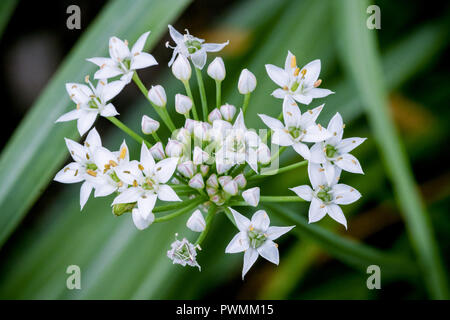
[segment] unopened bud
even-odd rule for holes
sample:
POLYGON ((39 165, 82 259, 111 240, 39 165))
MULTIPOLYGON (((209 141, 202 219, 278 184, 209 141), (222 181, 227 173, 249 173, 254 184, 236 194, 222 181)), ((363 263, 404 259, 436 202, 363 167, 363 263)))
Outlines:
POLYGON ((180 94, 176 94, 175 99, 175 108, 178 113, 183 115, 188 114, 191 109, 193 104, 191 99, 188 97, 184 95, 180 94))
POLYGON ((161 160, 165 158, 165 155, 162 143, 161 142, 157 142, 155 145, 150 148, 150 152, 155 160, 161 160))
POLYGON ((207 186, 212 188, 217 189, 219 186, 218 180, 216 174, 213 173, 207 180, 206 183, 207 186))
POLYGON ((254 207, 255 207, 258 205, 260 198, 260 191, 259 187, 255 187, 242 192, 242 196, 245 201, 246 202, 250 205, 254 207))
POLYGON ((113 205, 113 209, 112 210, 113 214, 117 216, 121 216, 123 214, 128 212, 132 212, 133 209, 136 205, 136 203, 125 203, 121 204, 117 204, 113 205))
POLYGON ((240 76, 238 84, 238 89, 241 94, 247 94, 253 92, 255 88, 257 83, 256 78, 252 72, 251 72, 247 69, 243 69, 240 76))
POLYGON ((204 182, 202 175, 199 173, 198 173, 193 177, 191 178, 188 184, 189 184, 189 186, 195 189, 203 189, 205 185, 204 182))
POLYGON ((189 229, 195 232, 201 232, 205 229, 206 225, 205 219, 204 218, 200 210, 198 209, 194 211, 194 212, 190 217, 187 222, 186 225, 189 229))
POLYGON ((190 79, 192 71, 191 68, 190 64, 186 57, 185 57, 181 54, 179 54, 177 58, 174 62, 172 66, 172 72, 177 79, 183 81, 187 81, 190 79))
POLYGON ((182 163, 177 166, 177 170, 184 176, 187 178, 192 178, 194 174, 194 165, 192 161, 187 161, 182 163))
POLYGON ((208 67, 207 72, 209 76, 213 79, 217 81, 223 81, 225 77, 226 73, 226 71, 224 63, 221 57, 216 57, 211 63, 208 67))
POLYGON ((245 188, 245 187, 247 183, 247 181, 244 175, 244 173, 243 175, 242 173, 238 175, 232 180, 236 181, 237 184, 240 189, 245 188))
POLYGON ((214 120, 220 120, 222 119, 222 115, 218 108, 216 108, 212 110, 208 116, 208 121, 213 124, 214 120))
POLYGON ((167 102, 166 94, 164 88, 160 85, 155 85, 157 86, 152 86, 148 92, 148 97, 152 103, 159 107, 165 107, 167 102))
POLYGON ((209 158, 209 154, 201 149, 201 148, 197 146, 194 148, 193 155, 193 162, 195 165, 199 165, 205 163, 209 158))
POLYGON ((229 104, 225 104, 220 107, 220 111, 224 120, 228 121, 232 121, 236 112, 236 110, 235 106, 229 104))
POLYGON ((160 125, 161 124, 157 121, 145 115, 142 117, 141 126, 142 132, 145 134, 151 134, 155 132, 159 129, 160 125))
POLYGON ((183 151, 183 147, 182 143, 176 140, 170 139, 169 140, 165 148, 166 154, 170 157, 180 157, 183 151))
POLYGON ((228 182, 223 186, 224 191, 233 196, 238 194, 238 187, 237 183, 233 180, 232 180, 228 182))

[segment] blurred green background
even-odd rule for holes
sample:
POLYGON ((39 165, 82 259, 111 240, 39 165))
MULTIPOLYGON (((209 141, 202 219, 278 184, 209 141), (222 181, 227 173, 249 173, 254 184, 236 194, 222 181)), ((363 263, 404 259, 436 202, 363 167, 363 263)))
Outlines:
MULTIPOLYGON (((449 6, 416 1, 302 0, 270 0, 214 1, 162 0, 62 1, 51 8, 43 8, 40 4, 7 0, 0 3, 0 20, 3 111, 0 168, 0 299, 189 299, 212 298, 267 299, 395 299, 448 298, 447 267, 450 261, 450 180, 448 143, 450 111, 447 104, 450 97, 448 71, 449 6), (242 100, 236 89, 240 69, 247 68, 257 76, 258 86, 251 100, 246 121, 248 126, 262 128, 257 112, 277 116, 282 103, 269 95, 276 86, 265 73, 264 63, 283 65, 288 49, 295 53, 299 65, 321 58, 323 86, 337 92, 330 97, 313 102, 311 106, 327 103, 318 121, 324 125, 339 110, 347 124, 345 136, 369 137, 354 153, 366 171, 364 176, 343 174, 343 181, 364 194, 360 201, 344 208, 350 226, 347 232, 328 218, 314 225, 306 224, 308 203, 266 207, 275 225, 297 224, 297 228, 280 242, 281 264, 277 267, 260 258, 242 282, 241 277, 242 255, 225 255, 224 249, 236 231, 224 216, 217 216, 199 257, 202 272, 172 264, 165 256, 176 231, 193 240, 193 234, 185 230, 186 216, 167 223, 156 224, 144 231, 136 230, 129 216, 116 217, 111 214, 110 198, 90 199, 83 211, 79 210, 79 185, 64 185, 52 182, 55 173, 69 160, 63 137, 79 139, 75 122, 54 125, 54 120, 72 106, 64 88, 66 82, 81 82, 86 74, 93 74, 95 67, 84 60, 93 56, 107 56, 107 39, 114 34, 133 43, 142 32, 152 30, 147 46, 159 62, 159 66, 138 72, 146 85, 163 84, 171 102, 175 93, 183 92, 182 84, 173 78, 167 66, 172 52, 164 47, 169 23, 211 42, 230 40, 230 45, 221 53, 228 69, 223 91, 223 100, 239 106, 242 100), (82 30, 68 30, 66 9, 69 4, 79 4, 82 14, 82 30), (366 269, 371 263, 381 266, 381 290, 368 290, 366 269), (367 8, 372 3, 381 8, 381 30, 370 30, 366 28, 367 8), (81 267, 81 290, 68 290, 66 269, 70 264, 81 267)), ((155 116, 134 85, 130 85, 114 102, 120 113, 120 120, 139 131, 142 114, 155 116)), ((308 183, 305 167, 261 182, 262 195, 292 195, 286 188, 308 183)), ((95 123, 107 148, 115 149, 125 137, 135 158, 139 146, 103 118, 95 123)), ((285 164, 299 160, 293 152, 286 152, 281 159, 285 164)), ((206 79, 209 96, 214 97, 213 80, 206 79)))

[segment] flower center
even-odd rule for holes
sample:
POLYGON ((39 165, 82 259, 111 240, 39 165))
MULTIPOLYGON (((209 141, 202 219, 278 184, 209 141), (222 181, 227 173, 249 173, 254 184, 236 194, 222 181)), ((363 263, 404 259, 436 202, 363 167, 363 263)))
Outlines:
POLYGON ((187 40, 186 42, 185 40, 185 44, 188 49, 188 52, 191 54, 195 53, 196 51, 201 49, 201 43, 197 40, 187 40))
POLYGON ((291 87, 291 91, 294 92, 297 90, 300 84, 299 82, 294 82, 291 87))
POLYGON ((333 158, 335 157, 337 153, 337 149, 333 146, 329 144, 327 144, 325 148, 325 152, 327 157, 329 158, 333 158))
POLYGON ((142 188, 145 190, 152 190, 154 189, 155 181, 149 177, 148 177, 144 180, 146 181, 142 184, 142 188))
POLYGON ((331 188, 328 187, 324 187, 317 193, 317 197, 325 203, 327 203, 331 202, 333 197, 332 196, 330 193, 331 188))
POLYGON ((263 244, 266 241, 267 237, 264 233, 251 227, 247 234, 249 238, 251 247, 256 248, 257 248, 263 244))
POLYGON ((89 108, 94 109, 98 109, 98 104, 96 100, 95 99, 91 99, 88 104, 89 108))
POLYGON ((86 169, 89 170, 95 171, 99 168, 95 165, 97 164, 92 163, 88 163, 86 166, 86 169))
POLYGON ((193 261, 193 255, 187 243, 184 243, 176 249, 174 253, 174 255, 177 259, 185 261, 193 261))
POLYGON ((294 139, 295 139, 299 138, 302 133, 302 129, 301 128, 293 127, 289 127, 288 129, 290 134, 291 134, 294 139))

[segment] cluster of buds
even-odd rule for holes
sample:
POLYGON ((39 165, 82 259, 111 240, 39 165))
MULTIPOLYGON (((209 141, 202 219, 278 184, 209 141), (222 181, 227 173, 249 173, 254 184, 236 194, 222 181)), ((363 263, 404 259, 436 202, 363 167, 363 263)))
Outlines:
MULTIPOLYGON (((338 112, 325 129, 316 121, 324 105, 302 113, 297 103, 310 104, 312 100, 332 94, 331 90, 319 88, 320 61, 316 60, 301 68, 297 67, 295 56, 289 52, 283 69, 272 65, 265 65, 269 76, 280 88, 271 93, 274 97, 283 99, 280 116, 276 119, 263 114, 258 115, 270 130, 259 136, 254 129, 247 128, 244 118, 251 94, 257 88, 256 76, 246 68, 242 70, 237 85, 238 92, 243 95, 242 107, 221 102, 221 86, 226 77, 225 63, 221 57, 217 57, 207 66, 207 74, 216 84, 216 108, 209 108, 201 74, 207 62, 207 53, 221 51, 229 43, 213 44, 187 33, 182 34, 169 25, 169 32, 176 46, 166 45, 174 51, 169 64, 174 76, 183 83, 186 92, 177 93, 171 102, 162 85, 154 85, 147 91, 135 70, 158 64, 152 56, 142 50, 150 32, 144 33, 129 50, 127 42, 112 36, 109 42, 109 58, 96 57, 87 60, 100 67, 93 77, 98 80, 95 88, 86 76, 86 84, 68 83, 66 89, 77 108, 60 117, 57 122, 76 120, 81 135, 89 131, 83 145, 66 138, 66 143, 73 160, 56 175, 55 180, 64 183, 83 182, 80 192, 80 204, 82 209, 93 191, 95 197, 103 197, 112 194, 116 195, 112 203, 114 215, 130 214, 135 225, 140 230, 148 228, 151 224, 175 218, 185 213, 191 213, 186 223, 187 228, 200 234, 194 244, 185 238, 173 242, 167 256, 176 264, 198 267, 197 253, 216 213, 224 213, 240 231, 225 248, 227 254, 245 251, 242 277, 260 256, 278 265, 278 245, 273 241, 294 227, 271 227, 268 213, 263 210, 256 211, 250 220, 231 207, 238 206, 258 207, 263 200, 257 178, 264 178, 260 171, 275 163, 283 149, 273 152, 266 143, 270 136, 272 146, 291 147, 308 163, 308 171, 312 187, 302 186, 291 188, 300 198, 310 202, 309 221, 316 222, 326 215, 347 226, 340 206, 357 201, 361 194, 353 188, 338 182, 341 170, 362 174, 358 160, 348 153, 365 140, 361 138, 342 139, 344 125, 338 112), (132 80, 137 84, 161 119, 155 120, 144 114, 141 123, 142 137, 117 119, 118 113, 110 101, 132 80), (141 144, 140 159, 131 160, 125 140, 117 151, 111 151, 102 146, 100 135, 95 128, 91 129, 98 115, 105 117, 141 144), (176 128, 167 110, 173 101, 173 109, 186 119, 182 128, 176 128), (190 85, 193 67, 196 73, 201 103, 194 101, 190 85), (172 133, 167 140, 161 140, 157 133, 163 123, 172 133), (201 105, 203 118, 198 116, 197 109, 201 105), (161 202, 176 202, 164 206, 161 202)), ((271 200, 282 202, 285 197, 270 196, 271 200)), ((303 162, 288 166, 287 170, 302 166, 303 162)))

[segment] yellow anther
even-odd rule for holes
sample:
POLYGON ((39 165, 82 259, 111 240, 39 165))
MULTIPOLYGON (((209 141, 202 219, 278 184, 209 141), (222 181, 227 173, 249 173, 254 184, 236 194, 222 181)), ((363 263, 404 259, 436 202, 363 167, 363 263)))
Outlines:
POLYGON ((133 181, 133 186, 136 187, 138 186, 138 184, 136 180, 133 181))
POLYGON ((358 163, 353 159, 351 160, 354 165, 356 165, 358 163))
POLYGON ((119 158, 123 160, 123 158, 124 160, 127 152, 127 149, 124 147, 123 147, 120 152, 119 158))
POLYGON ((319 124, 318 123, 319 130, 322 130, 322 126, 319 124))
POLYGON ((138 56, 140 53, 141 52, 138 52, 134 53, 134 56, 138 56))
POLYGON ((140 164, 139 163, 138 167, 142 172, 144 169, 144 167, 140 164))
POLYGON ((111 167, 116 167, 118 165, 117 162, 113 161, 115 160, 111 160, 110 159, 109 164, 111 167))
POLYGON ((89 160, 90 158, 88 153, 86 153, 86 159, 89 160))
POLYGON ((350 192, 353 192, 355 190, 352 188, 351 187, 350 192))
POLYGON ((345 124, 343 124, 342 128, 345 128, 345 124))
POLYGON ((288 89, 288 86, 283 86, 283 90, 288 91, 289 87, 288 89))
POLYGON ((126 170, 122 172, 124 172, 124 173, 128 174, 132 173, 130 171, 126 170))
POLYGON ((102 69, 107 65, 105 63, 101 65, 100 68, 101 69, 102 69))
POLYGON ((101 85, 105 85, 105 82, 101 80, 99 81, 101 85))
POLYGON ((79 110, 80 109, 80 105, 79 102, 76 106, 76 109, 79 110))
POLYGON ((308 110, 309 115, 310 114, 313 114, 312 110, 308 110))
POLYGON ((120 182, 119 180, 118 187, 122 187, 123 186, 123 182, 121 180, 120 182))
POLYGON ((85 82, 88 83, 89 83, 89 75, 86 75, 85 78, 85 82))
POLYGON ((90 145, 86 140, 84 143, 86 147, 90 147, 90 145))
POLYGON ((343 158, 342 157, 338 157, 337 160, 338 161, 342 160, 343 158))
POLYGON ((292 116, 292 113, 288 111, 287 114, 290 116, 292 116))
POLYGON ((96 172, 92 170, 88 169, 87 171, 86 169, 86 173, 94 177, 98 176, 97 175, 97 172, 96 172))
POLYGON ((322 82, 322 80, 321 79, 317 79, 319 80, 315 81, 314 85, 312 85, 316 88, 319 87, 322 82))
POLYGON ((324 205, 320 205, 320 208, 324 208, 326 206, 324 205))
POLYGON ((338 196, 334 199, 338 199, 343 198, 343 196, 338 196))
POLYGON ((298 76, 298 75, 300 71, 299 67, 298 69, 297 67, 294 72, 294 76, 298 76))
POLYGON ((304 77, 306 75, 307 71, 306 69, 302 69, 301 72, 301 73, 303 76, 304 77))
POLYGON ((73 84, 72 89, 77 88, 77 85, 74 85, 73 84))
POLYGON ((321 168, 320 167, 319 172, 322 172, 326 170, 322 168, 321 168))
POLYGON ((252 226, 250 226, 249 231, 253 231, 254 229, 254 227, 252 226))
POLYGON ((64 169, 64 172, 66 172, 71 169, 68 167, 64 169))
POLYGON ((274 243, 275 247, 278 248, 278 244, 276 243, 274 243))
POLYGON ((334 132, 333 135, 336 136, 337 136, 337 132, 334 132))
POLYGON ((74 176, 77 176, 78 172, 78 169, 77 169, 74 174, 74 176))
POLYGON ((291 58, 291 68, 295 68, 297 66, 296 57, 293 55, 291 58))

